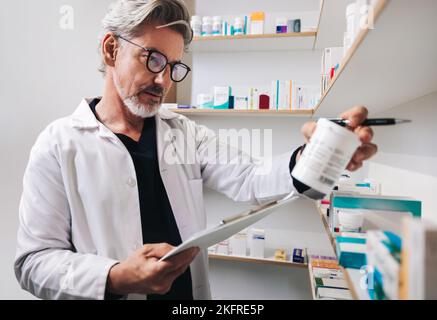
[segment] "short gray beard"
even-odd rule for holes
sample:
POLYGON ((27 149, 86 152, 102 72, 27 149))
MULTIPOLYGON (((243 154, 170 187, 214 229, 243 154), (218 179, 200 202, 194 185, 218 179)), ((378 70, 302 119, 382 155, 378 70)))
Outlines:
POLYGON ((139 117, 144 118, 150 118, 154 116, 159 112, 160 106, 161 105, 154 106, 150 106, 142 104, 139 101, 138 96, 134 96, 123 99, 123 103, 132 114, 139 117))
POLYGON ((161 104, 155 105, 145 105, 140 102, 138 96, 136 95, 129 97, 123 98, 124 94, 123 93, 123 89, 116 79, 114 79, 114 83, 119 94, 122 99, 123 103, 130 112, 130 113, 143 119, 148 118, 154 117, 159 111, 161 104))

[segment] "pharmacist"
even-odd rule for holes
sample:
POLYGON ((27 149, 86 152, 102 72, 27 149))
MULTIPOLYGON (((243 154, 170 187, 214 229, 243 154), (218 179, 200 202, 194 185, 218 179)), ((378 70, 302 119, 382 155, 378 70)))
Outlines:
MULTIPOLYGON (((36 296, 45 299, 121 299, 136 298, 159 299, 206 299, 210 297, 206 251, 193 248, 162 262, 158 259, 193 234, 206 227, 202 190, 203 185, 218 191, 236 201, 259 203, 281 197, 291 193, 308 192, 307 188, 292 179, 290 172, 300 155, 301 147, 275 159, 268 174, 257 174, 261 166, 252 161, 236 164, 217 161, 227 149, 226 145, 218 144, 215 135, 205 127, 199 126, 182 116, 159 107, 174 82, 182 81, 191 69, 181 62, 185 46, 192 40, 188 11, 181 0, 124 0, 117 3, 103 20, 104 34, 101 45, 105 84, 102 97, 83 100, 72 115, 53 122, 39 136, 32 150, 24 178, 23 192, 19 210, 19 226, 15 273, 21 286, 36 296), (194 147, 184 146, 190 138, 194 139, 194 147), (184 161, 174 162, 174 155, 181 155, 184 161)), ((366 108, 356 107, 344 113, 362 142, 347 169, 354 171, 376 152, 376 146, 370 143, 373 135, 371 129, 359 125, 367 116, 366 108)), ((307 123, 302 129, 305 140, 310 139, 316 123, 307 123)), ((234 158, 240 154, 230 152, 234 158)))

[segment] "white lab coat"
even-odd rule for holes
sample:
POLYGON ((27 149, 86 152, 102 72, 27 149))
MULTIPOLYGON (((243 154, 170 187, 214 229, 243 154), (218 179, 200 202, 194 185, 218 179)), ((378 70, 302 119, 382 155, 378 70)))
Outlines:
MULTIPOLYGON (((131 156, 121 141, 112 132, 96 119, 89 106, 90 100, 84 99, 72 115, 53 122, 41 133, 32 149, 29 162, 24 175, 22 196, 19 211, 19 225, 15 266, 16 276, 22 288, 43 299, 104 299, 106 282, 110 268, 143 245, 139 201, 135 170, 131 156)), ((227 195, 232 200, 259 203, 277 198, 295 192, 289 170, 291 152, 274 159, 272 168, 269 174, 258 175, 261 166, 253 161, 245 164, 220 164, 210 160, 222 153, 226 145, 221 142, 218 148, 208 148, 218 140, 212 131, 168 110, 161 110, 156 117, 159 169, 183 241, 206 226, 206 216, 204 210, 202 189, 203 185, 227 195), (196 144, 188 156, 195 160, 193 164, 169 164, 163 161, 164 153, 173 150, 177 153, 184 152, 184 141, 171 133, 170 129, 179 129, 187 135, 195 136, 196 144), (207 149, 214 150, 217 154, 206 153, 207 149)), ((203 249, 191 265, 193 295, 195 299, 210 299, 207 252, 203 249)), ((237 153, 234 149, 232 157, 236 157, 237 153)), ((139 295, 130 295, 126 298, 133 298, 139 295)))

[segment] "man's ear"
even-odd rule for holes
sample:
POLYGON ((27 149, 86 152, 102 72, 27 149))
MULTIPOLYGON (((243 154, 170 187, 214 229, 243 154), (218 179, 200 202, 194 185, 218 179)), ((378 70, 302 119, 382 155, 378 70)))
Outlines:
POLYGON ((110 67, 114 67, 119 48, 118 42, 116 38, 113 33, 107 33, 102 41, 102 52, 103 60, 106 65, 110 67))

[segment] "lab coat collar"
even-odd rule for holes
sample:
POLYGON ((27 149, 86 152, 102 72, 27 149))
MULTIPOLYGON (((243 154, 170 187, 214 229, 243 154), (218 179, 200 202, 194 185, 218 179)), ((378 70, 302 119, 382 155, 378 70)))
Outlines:
POLYGON ((77 108, 74 112, 71 117, 72 127, 78 129, 96 129, 99 127, 99 123, 91 109, 89 105, 94 98, 88 99, 83 99, 77 108))
MULTIPOLYGON (((79 129, 97 129, 100 125, 94 114, 90 109, 89 104, 96 98, 86 98, 81 101, 78 107, 72 115, 71 118, 73 127, 79 129)), ((178 117, 178 115, 164 108, 160 108, 160 109, 157 115, 160 119, 164 120, 168 120, 173 119, 178 117)))

